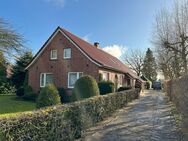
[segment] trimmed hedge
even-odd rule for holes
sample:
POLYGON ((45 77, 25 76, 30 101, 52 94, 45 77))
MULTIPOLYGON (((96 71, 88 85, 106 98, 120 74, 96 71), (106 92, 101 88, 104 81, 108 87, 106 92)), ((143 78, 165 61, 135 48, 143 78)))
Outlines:
POLYGON ((91 98, 76 102, 47 108, 32 112, 28 112, 9 117, 0 118, 0 140, 11 140, 9 141, 18 140, 36 141, 43 140, 47 140, 69 141, 81 137, 83 132, 88 128, 92 126, 96 125, 96 123, 111 115, 114 111, 123 107, 130 101, 134 99, 138 98, 139 94, 138 90, 137 89, 116 93, 112 93, 107 95, 101 96, 96 96, 91 98))
POLYGON ((80 100, 94 96, 100 95, 99 93, 99 89, 96 81, 92 76, 86 75, 82 77, 77 80, 74 87, 71 100, 73 101, 77 101, 80 100))
POLYGON ((113 82, 109 81, 102 81, 98 83, 99 91, 100 91, 100 95, 105 95, 106 94, 113 93, 115 90, 115 86, 113 82))
POLYGON ((118 92, 119 92, 132 89, 132 87, 130 86, 126 87, 122 87, 118 88, 118 92))

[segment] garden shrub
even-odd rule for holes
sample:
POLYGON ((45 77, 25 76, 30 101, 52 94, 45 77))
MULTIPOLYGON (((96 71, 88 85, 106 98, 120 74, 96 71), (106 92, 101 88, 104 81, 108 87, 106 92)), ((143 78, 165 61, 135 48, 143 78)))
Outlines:
POLYGON ((96 80, 91 76, 88 75, 84 76, 78 79, 75 84, 71 98, 72 101, 75 101, 80 100, 94 96, 100 95, 99 94, 99 90, 96 80))
POLYGON ((4 83, 0 83, 0 94, 15 94, 16 92, 16 91, 15 87, 10 84, 11 83, 6 82, 4 83))
POLYGON ((16 90, 16 94, 18 97, 22 97, 24 94, 24 87, 22 86, 16 90))
POLYGON ((28 100, 30 100, 35 101, 37 97, 37 95, 33 90, 31 86, 27 85, 25 86, 24 87, 24 92, 23 99, 28 100))
POLYGON ((98 83, 99 91, 100 91, 100 95, 104 95, 109 93, 113 93, 115 90, 115 86, 113 82, 109 81, 102 81, 98 83))
POLYGON ((67 95, 64 88, 62 87, 60 88, 58 88, 58 90, 61 100, 62 103, 67 103, 71 101, 71 96, 67 95))
POLYGON ((146 81, 145 85, 146 89, 150 89, 150 82, 148 81, 146 81))
POLYGON ((37 108, 41 108, 42 107, 54 105, 62 103, 60 101, 60 97, 58 93, 58 91, 56 87, 53 85, 51 84, 47 86, 43 88, 42 88, 37 99, 37 108))
POLYGON ((50 107, 44 108, 36 111, 23 113, 10 117, 0 118, 0 140, 4 139, 5 140, 13 140, 42 141, 47 140, 51 141, 55 140, 62 141, 70 141, 75 139, 81 137, 85 130, 90 127, 96 125, 98 122, 111 115, 118 109, 123 107, 127 105, 127 102, 132 100, 138 97, 139 93, 137 89, 132 90, 115 93, 113 93, 106 95, 93 97, 79 101, 67 104, 50 107))
POLYGON ((132 87, 131 86, 128 86, 124 87, 120 87, 118 88, 118 92, 128 90, 132 89, 132 87))

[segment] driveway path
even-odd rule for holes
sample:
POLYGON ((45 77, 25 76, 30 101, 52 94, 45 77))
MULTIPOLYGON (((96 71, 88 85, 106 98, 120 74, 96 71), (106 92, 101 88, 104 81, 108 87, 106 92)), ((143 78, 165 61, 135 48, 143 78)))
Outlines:
POLYGON ((171 105, 164 93, 153 91, 147 91, 142 95, 141 95, 140 99, 134 101, 124 108, 115 113, 113 117, 108 119, 97 126, 89 129, 85 134, 81 141, 181 141, 181 137, 180 130, 176 126, 175 122, 171 113, 171 105))

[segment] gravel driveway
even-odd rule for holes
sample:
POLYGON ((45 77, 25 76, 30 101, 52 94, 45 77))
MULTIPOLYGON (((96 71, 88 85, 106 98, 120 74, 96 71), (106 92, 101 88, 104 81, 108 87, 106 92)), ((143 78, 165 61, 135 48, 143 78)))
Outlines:
POLYGON ((170 102, 168 102, 167 97, 162 92, 158 91, 147 91, 142 95, 141 95, 140 99, 136 100, 131 103, 126 107, 116 112, 114 116, 98 124, 98 126, 88 129, 84 135, 84 137, 79 141, 181 141, 181 133, 179 129, 176 125, 173 117, 171 114, 171 110, 172 106, 170 102))

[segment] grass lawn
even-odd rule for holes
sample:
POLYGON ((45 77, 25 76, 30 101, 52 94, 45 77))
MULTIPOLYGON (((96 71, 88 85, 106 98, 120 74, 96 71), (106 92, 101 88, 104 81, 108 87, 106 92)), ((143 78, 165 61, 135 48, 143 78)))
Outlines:
POLYGON ((30 111, 36 109, 36 103, 29 101, 25 101, 21 99, 20 100, 17 96, 13 95, 0 95, 0 115, 3 114, 14 113, 26 111, 30 111))

